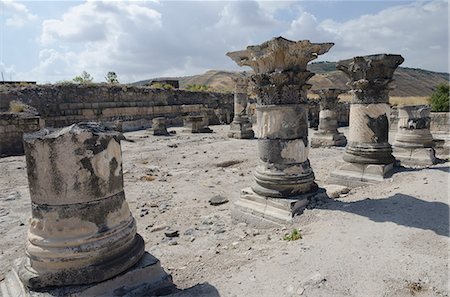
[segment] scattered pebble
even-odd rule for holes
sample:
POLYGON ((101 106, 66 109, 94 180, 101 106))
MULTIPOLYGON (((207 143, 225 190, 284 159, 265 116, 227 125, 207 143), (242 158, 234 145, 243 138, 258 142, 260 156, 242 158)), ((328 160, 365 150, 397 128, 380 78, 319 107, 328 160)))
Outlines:
POLYGON ((220 195, 216 195, 216 196, 211 197, 209 201, 210 205, 216 206, 219 205, 224 204, 230 201, 226 198, 220 195))

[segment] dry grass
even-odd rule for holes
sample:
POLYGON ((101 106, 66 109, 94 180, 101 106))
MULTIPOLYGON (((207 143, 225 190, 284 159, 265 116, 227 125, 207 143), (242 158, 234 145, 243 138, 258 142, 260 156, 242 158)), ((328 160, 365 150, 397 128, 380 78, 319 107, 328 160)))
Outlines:
POLYGON ((25 104, 19 101, 11 101, 9 104, 9 111, 15 113, 23 112, 25 108, 25 104))
POLYGON ((392 96, 389 101, 391 105, 429 105, 430 103, 430 97, 424 96, 414 96, 400 97, 392 96))
MULTIPOLYGON (((424 96, 407 96, 403 97, 395 96, 390 96, 389 101, 392 106, 403 105, 429 105, 430 103, 430 97, 424 96)), ((345 93, 340 95, 339 96, 339 101, 342 102, 347 102, 349 103, 353 97, 353 95, 351 94, 345 93)), ((319 100, 319 96, 315 94, 308 94, 308 98, 315 100, 319 100)))

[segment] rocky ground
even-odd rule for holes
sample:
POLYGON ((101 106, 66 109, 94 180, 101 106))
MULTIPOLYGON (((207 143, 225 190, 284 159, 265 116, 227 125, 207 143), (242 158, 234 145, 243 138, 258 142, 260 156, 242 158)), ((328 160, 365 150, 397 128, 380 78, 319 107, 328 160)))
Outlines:
MULTIPOLYGON (((214 134, 191 134, 182 132, 183 128, 175 128, 176 135, 169 137, 154 137, 147 131, 125 133, 128 140, 122 142, 125 189, 127 199, 138 224, 138 232, 145 238, 147 250, 159 259, 166 270, 172 274, 175 284, 181 289, 195 288, 190 293, 205 296, 368 296, 449 296, 449 214, 448 197, 449 163, 442 163, 423 170, 400 169, 390 178, 379 184, 354 189, 313 209, 309 209, 296 219, 295 224, 286 228, 258 230, 242 224, 232 225, 230 212, 242 189, 252 184, 252 172, 257 163, 256 140, 236 140, 226 138, 227 126, 213 126, 214 134), (289 241, 282 238, 294 228, 300 229, 301 239, 289 241), (218 201, 211 206, 211 198, 218 201)), ((4 276, 14 259, 23 255, 30 205, 24 157, 0 158, 0 279, 4 276)), ((319 148, 310 150, 310 159, 318 184, 334 191, 326 182, 327 178, 342 156, 343 148, 319 148)))

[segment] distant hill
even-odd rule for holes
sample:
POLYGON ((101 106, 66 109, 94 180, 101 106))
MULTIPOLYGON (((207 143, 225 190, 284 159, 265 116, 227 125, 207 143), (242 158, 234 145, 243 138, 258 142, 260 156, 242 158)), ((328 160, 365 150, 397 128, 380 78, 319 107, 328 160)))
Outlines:
MULTIPOLYGON (((441 73, 419 69, 411 68, 399 67, 394 74, 396 88, 390 94, 393 96, 399 96, 403 97, 410 96, 430 96, 438 84, 448 82, 449 80, 449 73, 441 73)), ((213 90, 224 92, 231 92, 233 89, 233 84, 232 77, 239 75, 239 72, 232 72, 216 70, 210 70, 203 74, 181 77, 172 77, 158 78, 140 81, 133 84, 140 85, 145 84, 153 80, 168 79, 179 79, 180 87, 182 89, 189 85, 207 85, 213 90)), ((335 69, 336 62, 318 62, 310 64, 308 68, 316 74, 309 82, 313 85, 312 89, 329 88, 333 87, 336 88, 349 89, 346 85, 347 79, 345 75, 340 71, 335 69)), ((246 75, 250 75, 252 72, 245 72, 246 75)))

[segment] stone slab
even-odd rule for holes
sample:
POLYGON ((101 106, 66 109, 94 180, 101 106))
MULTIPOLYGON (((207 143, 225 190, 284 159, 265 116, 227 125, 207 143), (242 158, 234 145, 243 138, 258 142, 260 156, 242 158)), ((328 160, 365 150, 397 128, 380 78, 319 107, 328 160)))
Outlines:
POLYGON ((330 173, 330 178, 329 176, 328 183, 341 185, 349 187, 354 187, 366 185, 384 181, 390 174, 394 166, 394 163, 386 164, 362 164, 343 162, 337 166, 338 169, 330 173))
POLYGON ((405 148, 393 147, 393 154, 397 160, 397 164, 401 166, 414 168, 427 167, 437 163, 437 160, 435 154, 435 150, 432 148, 405 148))
POLYGON ((322 147, 327 147, 336 146, 341 147, 345 146, 347 142, 346 138, 343 134, 339 133, 335 134, 328 134, 314 133, 312 137, 311 138, 311 142, 310 146, 313 148, 322 147))
POLYGON ((176 287, 173 285, 171 275, 167 274, 161 266, 159 260, 150 254, 146 252, 138 263, 126 271, 111 279, 99 283, 82 286, 52 287, 40 289, 39 291, 34 291, 27 288, 20 280, 15 269, 10 271, 5 278, 0 284, 0 297, 33 297, 68 296, 78 297, 85 296, 107 297, 112 296, 154 296, 151 294, 161 295, 162 293, 168 294, 174 291, 176 287))
POLYGON ((250 187, 242 190, 240 198, 235 203, 232 213, 232 220, 235 222, 244 222, 249 225, 261 228, 269 228, 282 226, 292 224, 293 218, 296 214, 301 214, 308 204, 310 199, 319 192, 310 193, 287 199, 281 198, 271 198, 256 194, 250 187))

